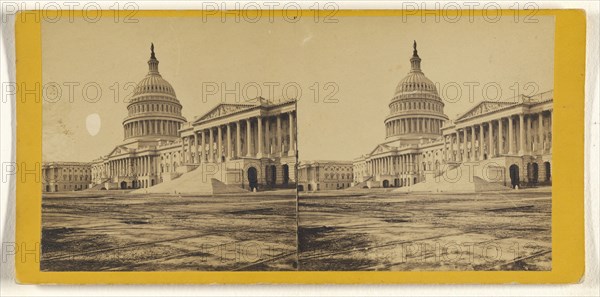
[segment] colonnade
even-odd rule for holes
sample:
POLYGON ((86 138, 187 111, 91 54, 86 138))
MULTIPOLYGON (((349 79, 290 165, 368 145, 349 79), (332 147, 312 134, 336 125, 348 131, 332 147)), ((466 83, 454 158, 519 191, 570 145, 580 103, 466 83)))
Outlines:
POLYGON ((551 152, 552 110, 529 114, 516 114, 494 120, 479 123, 459 128, 454 133, 443 136, 443 155, 446 161, 479 161, 502 155, 546 154, 551 152))
POLYGON ((387 122, 386 123, 386 135, 387 137, 399 135, 403 134, 416 133, 426 133, 439 134, 443 125, 443 121, 438 119, 432 118, 407 118, 405 119, 397 119, 387 122))
POLYGON ((290 112, 274 116, 259 116, 194 131, 192 135, 182 137, 181 147, 183 163, 220 162, 231 159, 246 157, 262 158, 262 157, 295 155, 296 140, 295 131, 295 112, 290 112))
POLYGON ((418 170, 418 166, 413 166, 417 161, 417 154, 402 154, 404 155, 392 156, 386 156, 374 158, 366 161, 366 163, 368 174, 374 176, 380 174, 398 175, 401 174, 414 174, 418 170))
POLYGON ((125 124, 124 127, 125 138, 152 135, 162 135, 177 136, 182 123, 180 121, 164 120, 140 120, 125 124))
POLYGON ((157 157, 153 156, 138 156, 140 157, 122 158, 123 159, 110 160, 104 163, 103 167, 106 177, 120 177, 125 176, 129 177, 136 176, 149 176, 158 174, 157 169, 157 157))

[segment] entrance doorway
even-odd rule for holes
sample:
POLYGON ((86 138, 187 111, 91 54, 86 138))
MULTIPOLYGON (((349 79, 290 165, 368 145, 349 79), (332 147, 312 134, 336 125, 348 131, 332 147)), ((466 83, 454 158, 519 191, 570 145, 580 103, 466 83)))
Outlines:
POLYGON ((274 186, 276 183, 276 166, 274 165, 269 165, 265 166, 265 172, 264 170, 265 176, 265 180, 266 184, 270 186, 274 186))
POLYGON ((127 183, 124 181, 123 180, 120 184, 120 188, 122 189, 126 189, 127 187, 127 183))
POLYGON ((282 167, 283 173, 283 184, 286 185, 288 184, 289 180, 289 166, 286 164, 285 163, 282 167))
POLYGON ((519 185, 519 167, 516 165, 511 165, 509 168, 509 173, 511 181, 511 187, 514 188, 515 188, 515 186, 519 185))
POLYGON ((271 165, 270 168, 270 181, 272 185, 275 185, 276 183, 277 172, 276 171, 276 167, 275 165, 271 165))
POLYGON ((548 162, 544 162, 545 172, 545 181, 547 182, 551 181, 551 164, 548 162))
POLYGON ((538 178, 539 168, 537 163, 533 163, 532 166, 532 178, 531 182, 534 184, 537 184, 538 182, 538 178))
POLYGON ((249 167, 247 171, 247 177, 249 184, 249 188, 251 191, 257 188, 258 181, 257 178, 257 169, 254 167, 249 167))
POLYGON ((389 181, 388 180, 384 180, 383 182, 383 186, 384 188, 388 188, 389 186, 389 181))

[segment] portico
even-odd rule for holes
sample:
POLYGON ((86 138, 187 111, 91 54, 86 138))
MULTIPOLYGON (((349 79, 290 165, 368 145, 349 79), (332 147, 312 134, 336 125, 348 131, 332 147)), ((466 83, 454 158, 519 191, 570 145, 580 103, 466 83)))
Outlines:
POLYGON ((397 85, 396 92, 389 105, 390 113, 384 120, 386 141, 380 144, 372 151, 354 160, 354 184, 372 187, 398 187, 409 186, 423 181, 428 177, 435 177, 459 167, 465 167, 465 175, 475 176, 487 182, 498 183, 513 187, 551 183, 553 107, 553 90, 531 96, 521 95, 499 101, 482 101, 450 121, 443 111, 444 105, 437 92, 436 86, 424 75, 420 68, 421 60, 417 53, 415 42, 411 64, 411 71, 397 85), (469 166, 479 167, 478 172, 470 172, 469 166))
MULTIPOLYGON (((204 163, 214 163, 223 164, 230 170, 240 169, 247 173, 251 166, 257 171, 257 183, 262 184, 268 183, 273 185, 282 184, 288 184, 295 179, 296 134, 295 129, 296 120, 295 101, 278 102, 274 103, 263 98, 257 98, 255 104, 220 104, 194 121, 184 125, 181 131, 181 148, 183 173, 204 163)), ((245 173, 242 180, 249 183, 249 177, 245 173)))

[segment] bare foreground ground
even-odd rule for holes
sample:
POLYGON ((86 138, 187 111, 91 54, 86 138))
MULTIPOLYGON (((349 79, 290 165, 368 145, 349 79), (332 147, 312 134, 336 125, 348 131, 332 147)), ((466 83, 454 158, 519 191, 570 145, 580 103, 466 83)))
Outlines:
POLYGON ((186 197, 158 195, 131 195, 115 192, 78 192, 44 195, 43 200, 41 270, 46 271, 136 271, 208 270, 228 271, 235 270, 294 270, 296 266, 296 199, 294 190, 254 193, 231 196, 186 197))
POLYGON ((456 194, 401 194, 380 191, 376 193, 365 190, 323 192, 316 194, 299 193, 299 267, 303 270, 364 270, 403 271, 426 270, 551 270, 551 187, 490 193, 456 194))
POLYGON ((46 271, 137 271, 204 270, 208 271, 323 270, 551 270, 551 187, 543 188, 491 193, 463 194, 408 194, 385 191, 345 190, 306 194, 301 191, 299 200, 298 255, 296 236, 296 200, 294 191, 279 191, 220 196, 133 195, 116 192, 79 192, 45 195, 43 199, 41 270, 46 271))

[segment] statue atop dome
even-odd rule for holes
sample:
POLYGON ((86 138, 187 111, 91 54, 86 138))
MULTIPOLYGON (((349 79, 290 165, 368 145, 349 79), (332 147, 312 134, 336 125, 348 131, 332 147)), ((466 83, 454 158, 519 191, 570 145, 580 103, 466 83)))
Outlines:
POLYGON ((421 71, 420 66, 421 59, 420 58, 418 55, 417 49, 417 45, 416 40, 413 40, 413 55, 411 59, 410 58, 411 64, 411 71, 415 71, 419 72, 421 71))
POLYGON ((150 47, 151 51, 151 56, 148 62, 149 68, 149 75, 160 75, 158 71, 158 61, 156 58, 154 50, 154 45, 152 42, 150 47))

